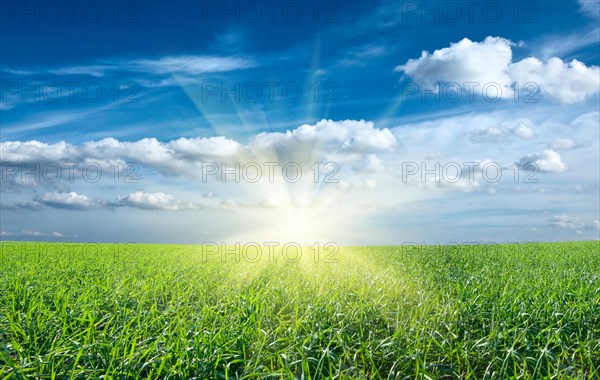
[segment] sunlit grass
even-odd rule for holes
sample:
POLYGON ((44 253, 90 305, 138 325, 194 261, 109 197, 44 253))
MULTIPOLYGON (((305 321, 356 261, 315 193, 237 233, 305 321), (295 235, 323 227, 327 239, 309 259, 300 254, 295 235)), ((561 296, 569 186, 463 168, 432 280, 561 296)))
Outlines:
POLYGON ((600 377, 600 258, 598 242, 448 248, 348 247, 331 257, 322 252, 317 258, 307 247, 298 259, 284 261, 279 249, 272 259, 265 254, 255 262, 249 262, 240 255, 207 254, 206 248, 192 246, 147 245, 120 247, 104 245, 85 250, 61 245, 59 250, 7 242, 2 244, 0 275, 0 378, 146 378, 203 379, 226 378, 346 379, 409 378, 570 378, 591 379, 600 377))

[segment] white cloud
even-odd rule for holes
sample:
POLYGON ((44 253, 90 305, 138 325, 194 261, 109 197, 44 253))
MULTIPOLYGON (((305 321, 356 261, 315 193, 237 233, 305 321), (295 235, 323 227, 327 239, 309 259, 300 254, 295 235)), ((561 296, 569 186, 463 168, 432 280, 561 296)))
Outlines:
POLYGON ((559 58, 551 58, 545 63, 533 57, 531 57, 511 65, 509 69, 512 80, 517 82, 521 85, 531 82, 537 84, 542 94, 556 101, 567 104, 579 103, 599 92, 600 84, 600 67, 596 66, 588 67, 580 61, 574 60, 568 63, 563 61, 559 58))
POLYGON ((562 228, 576 229, 580 229, 584 228, 585 224, 578 218, 565 215, 561 215, 559 216, 555 216, 551 219, 551 223, 556 226, 562 228))
MULTIPOLYGON (((6 123, 3 127, 4 138, 8 138, 11 135, 17 134, 17 135, 26 133, 29 135, 34 131, 38 130, 49 129, 57 126, 61 126, 68 123, 72 123, 98 113, 108 110, 116 106, 117 102, 110 103, 112 104, 94 106, 84 111, 75 111, 71 110, 67 111, 54 111, 37 114, 33 119, 29 119, 25 121, 21 121, 13 123, 6 123)), ((26 101, 24 102, 19 102, 19 104, 23 104, 34 101, 26 101)))
POLYGON ((484 129, 476 129, 471 131, 470 136, 471 141, 474 143, 495 142, 504 142, 508 140, 508 136, 503 128, 495 126, 490 126, 484 129))
POLYGON ((48 192, 50 193, 45 193, 40 196, 35 198, 34 201, 49 207, 58 208, 73 209, 86 210, 93 206, 92 200, 85 195, 81 195, 74 192, 63 193, 57 192, 48 192))
POLYGON ((367 154, 365 169, 368 172, 375 173, 379 173, 384 172, 386 168, 385 163, 385 161, 374 154, 369 154, 368 156, 367 154))
POLYGON ((534 154, 530 154, 520 159, 520 163, 521 167, 528 169, 527 164, 534 164, 540 172, 557 172, 555 173, 565 172, 568 168, 567 164, 562 161, 560 154, 550 149, 547 149, 539 153, 534 154))
POLYGON ((535 52, 531 56, 536 56, 544 60, 554 57, 566 57, 571 55, 579 50, 598 43, 598 35, 600 32, 600 28, 597 27, 584 32, 580 29, 573 33, 569 34, 562 33, 558 34, 546 34, 539 40, 533 41, 532 46, 535 52))
MULTIPOLYGON (((476 179, 472 181, 461 178, 461 179, 455 182, 445 180, 442 178, 437 181, 433 180, 433 179, 426 181, 418 183, 419 188, 431 191, 454 192, 462 192, 469 193, 479 189, 480 187, 480 181, 476 179)), ((495 192, 495 190, 490 190, 490 192, 495 192)))
POLYGON ((563 151, 589 147, 592 145, 591 141, 584 141, 576 140, 569 138, 558 138, 548 144, 548 148, 554 150, 563 151))
POLYGON ((353 51, 349 53, 347 57, 339 61, 338 65, 342 67, 352 67, 356 66, 360 67, 366 65, 370 59, 381 56, 386 54, 386 47, 381 45, 367 45, 353 51))
POLYGON ((106 208, 111 209, 115 207, 132 207, 141 209, 152 210, 178 211, 187 210, 207 210, 209 207, 199 204, 177 200, 171 195, 159 192, 155 193, 146 193, 141 191, 137 191, 124 196, 117 196, 116 202, 110 202, 103 200, 89 198, 88 196, 79 194, 75 192, 48 192, 36 197, 32 200, 23 202, 17 202, 10 204, 0 204, 2 209, 15 211, 26 210, 42 210, 48 207, 50 208, 76 210, 88 210, 94 208, 106 208))
POLYGON ((54 69, 49 70, 49 74, 60 75, 87 75, 97 77, 103 77, 109 71, 117 69, 117 66, 113 65, 89 65, 87 66, 73 66, 54 69))
POLYGON ((107 138, 97 141, 89 141, 79 145, 73 145, 63 141, 52 144, 48 144, 37 141, 12 141, 0 142, 0 153, 4 162, 17 163, 53 162, 68 163, 75 163, 79 169, 89 161, 106 164, 110 161, 131 161, 141 165, 147 165, 156 169, 167 175, 178 175, 199 173, 200 162, 230 156, 234 156, 243 149, 237 142, 221 137, 180 139, 165 143, 161 142, 154 138, 146 138, 133 142, 125 142, 112 138, 107 138))
POLYGON ((157 193, 146 193, 141 191, 137 191, 122 197, 118 197, 117 201, 119 206, 126 206, 149 210, 183 211, 184 210, 195 210, 202 207, 201 206, 188 202, 177 201, 172 195, 159 192, 157 193))
POLYGON ((512 60, 512 42, 503 38, 489 36, 482 42, 474 42, 467 38, 455 43, 451 43, 450 47, 436 50, 432 54, 423 50, 421 57, 417 59, 411 59, 404 64, 397 66, 394 70, 403 72, 418 82, 432 83, 437 82, 457 82, 461 84, 468 82, 477 82, 481 84, 490 83, 497 83, 508 89, 511 81, 506 69, 512 60))
POLYGON ((600 229, 600 220, 594 220, 590 222, 586 222, 578 217, 569 216, 562 214, 564 215, 556 215, 552 218, 548 220, 553 226, 564 229, 570 229, 580 231, 585 229, 589 230, 600 229))
POLYGON ((279 156, 297 158, 298 154, 290 154, 290 152, 297 152, 301 155, 310 156, 317 152, 323 157, 337 157, 347 155, 359 155, 383 151, 393 151, 398 143, 395 137, 388 128, 380 129, 375 128, 373 122, 350 120, 339 121, 327 120, 321 120, 315 125, 303 125, 292 131, 267 133, 260 133, 250 141, 249 146, 254 153, 267 152, 274 150, 279 156))
POLYGON ((600 126, 600 112, 595 111, 593 112, 589 112, 581 115, 576 118, 571 122, 571 126, 578 128, 589 128, 598 129, 600 126))
POLYGON ((535 132, 533 128, 523 123, 519 123, 519 125, 518 125, 512 129, 511 128, 511 133, 516 136, 523 139, 530 139, 536 136, 535 132))
POLYGON ((501 125, 499 126, 489 126, 483 129, 475 129, 470 132, 470 140, 474 143, 494 143, 507 142, 511 141, 512 137, 517 137, 521 139, 530 139, 536 136, 534 129, 521 121, 517 126, 510 128, 501 125))
POLYGON ((226 138, 222 136, 206 138, 182 138, 168 142, 168 147, 172 149, 180 157, 195 159, 209 157, 231 157, 241 153, 242 147, 238 142, 226 138))
MULTIPOLYGON (((90 141, 77 145, 61 142, 50 144, 34 141, 10 141, 0 142, 0 152, 4 161, 16 163, 45 162, 74 162, 82 166, 89 161, 99 162, 108 165, 109 161, 133 162, 139 165, 146 165, 166 175, 173 176, 200 176, 204 162, 234 163, 238 162, 242 164, 264 160, 270 161, 274 157, 283 165, 295 160, 301 163, 328 162, 360 162, 370 154, 393 151, 398 142, 389 129, 377 129, 372 122, 348 120, 340 121, 322 120, 314 125, 303 125, 291 131, 258 134, 245 146, 234 140, 221 136, 205 138, 181 138, 167 142, 162 142, 153 137, 131 142, 108 138, 97 141, 90 141)), ((363 163, 375 170, 380 164, 374 155, 363 163)))
POLYGON ((124 68, 133 71, 144 72, 148 72, 156 74, 172 74, 195 75, 206 73, 221 72, 230 71, 254 67, 257 65, 254 61, 248 59, 237 57, 201 56, 172 56, 156 59, 145 59, 129 62, 125 62, 124 68))
POLYGON ((0 237, 45 237, 61 238, 70 237, 76 237, 76 235, 66 235, 60 232, 52 231, 54 232, 48 233, 32 230, 22 230, 19 232, 11 232, 2 230, 0 233, 0 237))
MULTIPOLYGON (((124 71, 137 73, 143 75, 177 75, 185 78, 207 73, 215 73, 245 69, 255 67, 258 65, 254 60, 246 58, 233 56, 224 57, 220 56, 206 56, 188 55, 186 56, 167 56, 154 59, 120 60, 111 59, 103 61, 99 64, 68 66, 50 69, 46 70, 49 74, 58 75, 87 75, 95 77, 101 77, 113 74, 119 71, 124 71)), ((41 74, 41 71, 3 69, 3 71, 19 75, 26 75, 41 74)))
POLYGON ((74 146, 63 141, 52 144, 43 143, 38 141, 33 140, 28 142, 10 141, 0 142, 0 151, 3 162, 23 163, 32 162, 45 162, 69 159, 77 156, 78 152, 74 146))
POLYGON ((46 206, 34 200, 28 201, 11 203, 11 204, 0 203, 0 209, 5 210, 19 211, 30 210, 41 210, 46 208, 46 206))
POLYGON ((501 85, 503 97, 513 97, 512 85, 518 81, 520 89, 529 82, 537 85, 542 95, 558 102, 568 104, 579 103, 600 92, 600 68, 596 66, 588 67, 580 61, 563 62, 560 58, 553 57, 544 62, 534 57, 527 58, 515 63, 512 62, 512 42, 506 39, 497 37, 488 37, 482 42, 474 42, 466 38, 457 43, 451 43, 450 47, 437 50, 430 54, 424 50, 420 58, 408 60, 405 64, 396 67, 396 71, 402 71, 415 81, 428 83, 455 82, 465 87, 465 82, 475 82, 481 85, 495 83, 501 85))
POLYGON ((219 209, 220 209, 224 211, 236 211, 239 207, 243 207, 245 205, 241 203, 232 199, 224 199, 219 202, 219 209))

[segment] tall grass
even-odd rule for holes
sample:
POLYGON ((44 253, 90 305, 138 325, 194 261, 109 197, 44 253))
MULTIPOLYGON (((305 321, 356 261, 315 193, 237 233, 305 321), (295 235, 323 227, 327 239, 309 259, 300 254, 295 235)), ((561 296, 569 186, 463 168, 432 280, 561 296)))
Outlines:
POLYGON ((550 378, 600 378, 600 258, 598 242, 515 245, 452 248, 344 247, 332 264, 305 254, 297 262, 289 263, 276 253, 274 263, 264 257, 259 262, 235 261, 235 256, 208 255, 198 246, 141 245, 137 251, 114 252, 108 244, 86 250, 64 245, 42 250, 36 245, 6 242, 1 244, 0 285, 0 378, 81 379, 162 379, 291 379, 514 378, 527 379, 550 378))

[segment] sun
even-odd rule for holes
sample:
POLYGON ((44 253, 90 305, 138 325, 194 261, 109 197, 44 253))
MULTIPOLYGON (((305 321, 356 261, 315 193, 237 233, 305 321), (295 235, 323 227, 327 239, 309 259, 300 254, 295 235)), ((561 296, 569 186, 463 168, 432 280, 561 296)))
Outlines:
POLYGON ((295 242, 299 244, 313 244, 326 238, 329 227, 318 216, 315 210, 293 207, 281 210, 281 218, 275 221, 269 228, 269 234, 277 237, 278 241, 295 242))
POLYGON ((330 220, 322 216, 317 210, 311 208, 290 206, 288 207, 281 207, 265 210, 249 215, 240 216, 249 221, 248 226, 243 232, 232 235, 226 240, 236 243, 245 243, 254 242, 258 243, 273 242, 277 243, 282 246, 286 244, 297 244, 303 246, 309 246, 320 243, 324 244, 332 241, 335 229, 330 220))

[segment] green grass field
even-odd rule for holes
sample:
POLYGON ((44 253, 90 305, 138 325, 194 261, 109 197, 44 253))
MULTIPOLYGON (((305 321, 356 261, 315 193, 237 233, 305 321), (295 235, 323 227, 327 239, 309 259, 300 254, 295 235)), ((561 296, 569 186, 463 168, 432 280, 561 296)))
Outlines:
POLYGON ((397 379, 406 378, 479 379, 600 378, 600 242, 513 245, 411 248, 407 247, 346 247, 336 253, 304 249, 301 256, 284 259, 280 250, 256 260, 249 251, 236 262, 236 254, 208 254, 199 246, 142 245, 138 246, 92 245, 42 245, 3 242, 0 269, 0 379, 38 378, 43 379, 194 379, 397 379))

